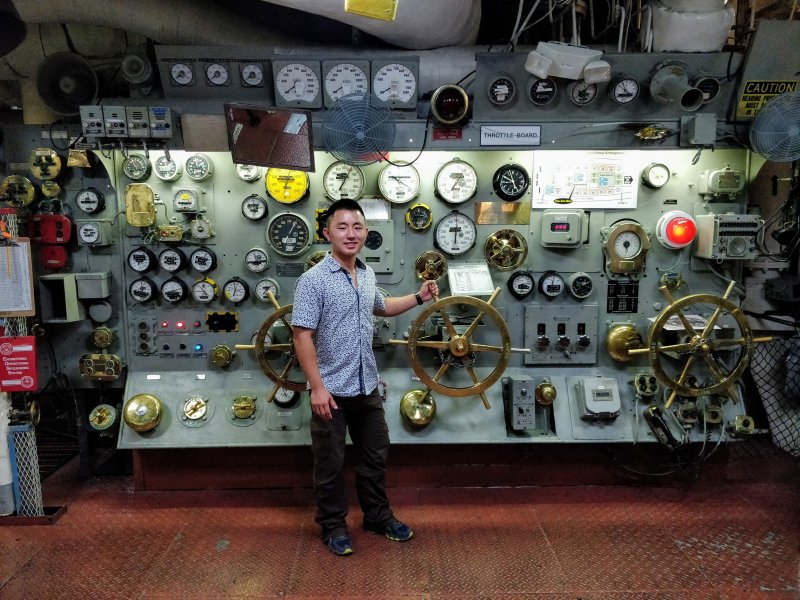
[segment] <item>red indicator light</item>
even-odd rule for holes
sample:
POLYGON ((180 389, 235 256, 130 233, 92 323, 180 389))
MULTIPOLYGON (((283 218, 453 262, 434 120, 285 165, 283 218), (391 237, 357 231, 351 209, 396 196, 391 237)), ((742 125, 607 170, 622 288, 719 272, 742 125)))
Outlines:
POLYGON ((162 323, 161 321, 161 327, 164 328, 168 328, 169 324, 167 321, 163 321, 162 323))
POLYGON ((203 324, 199 321, 195 321, 194 323, 194 327, 196 328, 200 328, 202 325, 203 324))
POLYGON ((666 228, 666 234, 668 239, 676 245, 684 246, 690 243, 694 240, 697 231, 695 222, 693 220, 681 217, 676 217, 669 222, 666 228))
POLYGON ((178 321, 177 323, 176 321, 176 326, 178 329, 182 329, 185 328, 185 323, 182 321, 178 321))

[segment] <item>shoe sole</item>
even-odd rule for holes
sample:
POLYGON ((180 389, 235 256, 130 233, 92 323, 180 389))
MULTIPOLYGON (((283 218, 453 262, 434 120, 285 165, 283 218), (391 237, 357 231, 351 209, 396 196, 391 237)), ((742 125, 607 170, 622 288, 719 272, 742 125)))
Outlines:
POLYGON ((413 530, 407 538, 402 538, 390 536, 390 535, 382 531, 377 531, 365 528, 361 528, 366 532, 376 535, 381 535, 392 541, 403 542, 411 540, 414 536, 413 530))

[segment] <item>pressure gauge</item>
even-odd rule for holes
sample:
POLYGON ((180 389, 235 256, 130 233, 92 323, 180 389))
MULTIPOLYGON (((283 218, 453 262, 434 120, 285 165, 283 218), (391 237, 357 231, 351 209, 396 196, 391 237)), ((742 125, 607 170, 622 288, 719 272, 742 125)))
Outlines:
POLYGON ((208 156, 201 154, 194 154, 187 159, 185 165, 185 170, 190 179, 199 182, 204 181, 211 177, 213 173, 213 164, 208 156))
POLYGON ((578 106, 584 106, 589 104, 594 101, 597 96, 598 90, 597 84, 593 83, 588 83, 583 80, 579 80, 571 83, 567 86, 567 92, 568 96, 573 103, 578 106))
POLYGON ((554 298, 560 295, 564 290, 566 285, 563 277, 558 272, 550 270, 543 273, 543 274, 539 280, 538 286, 539 292, 548 298, 554 298))
POLYGON ((576 272, 569 276, 567 280, 567 290, 576 300, 582 300, 588 297, 593 292, 593 280, 586 272, 576 272))
POLYGON ((267 277, 256 282, 255 293, 256 298, 265 303, 271 303, 267 295, 271 292, 276 299, 280 296, 280 287, 277 281, 271 277, 267 277))
POLYGON ((364 246, 370 250, 377 250, 382 246, 383 242, 383 236, 379 231, 375 230, 368 230, 365 240, 364 246))
POLYGON ((468 251, 475 245, 477 238, 477 229, 475 223, 466 215, 455 210, 440 219, 434 227, 434 245, 449 256, 457 256, 462 255, 468 251))
POLYGON ((250 291, 249 286, 247 282, 238 277, 233 277, 223 285, 223 293, 226 299, 236 305, 237 305, 244 301, 249 297, 250 291))
POLYGON ((78 228, 78 236, 82 244, 91 245, 95 245, 101 242, 101 233, 99 225, 95 223, 82 223, 78 228))
POLYGON ((550 78, 534 79, 529 83, 528 94, 529 99, 535 106, 543 106, 549 104, 556 98, 557 92, 557 86, 554 80, 550 78))
POLYGON ((714 100, 721 90, 721 85, 718 79, 708 76, 699 78, 694 84, 694 87, 700 90, 703 95, 703 104, 708 103, 714 100))
POLYGON ((258 165, 238 164, 238 163, 234 165, 237 176, 245 182, 254 182, 261 178, 264 173, 264 169, 258 165))
POLYGON ((256 247, 249 250, 246 254, 244 260, 246 269, 254 273, 258 273, 262 272, 268 268, 270 264, 270 260, 267 251, 258 247, 256 247))
POLYGON ((638 255, 642 247, 641 238, 637 232, 631 231, 626 231, 619 234, 614 241, 613 249, 616 255, 623 259, 631 259, 638 255))
POLYGON ((319 63, 308 63, 294 62, 284 63, 280 61, 273 61, 273 69, 278 69, 274 76, 274 84, 277 104, 281 106, 302 106, 316 108, 321 106, 319 63))
POLYGON ((105 201, 103 195, 98 190, 90 187, 79 191, 75 198, 75 202, 78 208, 89 215, 100 213, 105 207, 105 201))
POLYGON ((610 273, 625 274, 635 274, 641 272, 644 266, 645 257, 650 247, 649 235, 640 224, 633 220, 623 219, 610 227, 601 229, 601 233, 604 243, 603 248, 607 258, 607 268, 610 273))
POLYGON ((28 167, 32 174, 35 178, 44 181, 55 179, 61 171, 62 163, 60 156, 51 148, 41 147, 33 150, 28 157, 28 167))
POLYGON ((532 272, 525 270, 519 270, 511 274, 507 283, 509 291, 514 297, 521 300, 529 296, 535 290, 535 282, 532 272))
POLYGON ((419 203, 412 206, 406 211, 405 218, 406 222, 410 229, 417 231, 423 231, 428 229, 432 223, 432 211, 426 204, 419 203))
POLYGON ((145 273, 154 269, 157 263, 154 253, 145 247, 139 247, 134 249, 128 254, 127 261, 131 269, 139 273, 145 273))
POLYGON ((210 249, 206 247, 200 247, 191 253, 190 258, 190 265, 197 271, 203 273, 207 273, 216 268, 217 262, 216 254, 210 249))
POLYGON ((142 303, 151 301, 156 296, 156 287, 152 280, 146 277, 142 277, 132 282, 129 287, 129 294, 134 301, 142 303))
MULTIPOLYGON (((393 106, 413 107, 416 103, 417 89, 417 77, 415 73, 419 66, 410 64, 402 64, 398 62, 391 62, 379 67, 373 76, 372 91, 379 99, 393 106)), ((373 60, 373 69, 377 63, 373 60)))
POLYGON ((188 263, 188 260, 184 252, 176 248, 168 248, 159 253, 158 261, 161 268, 168 273, 175 273, 185 269, 188 263))
POLYGON ((328 167, 324 174, 323 181, 324 191, 327 197, 334 201, 346 198, 354 200, 360 198, 363 193, 365 185, 365 180, 363 172, 359 167, 342 162, 335 162, 328 167))
POLYGON ((308 192, 309 188, 309 179, 307 173, 303 171, 278 168, 269 168, 266 174, 266 189, 270 196, 277 201, 284 204, 292 204, 304 198, 308 192))
POLYGON ((155 172, 158 178, 164 181, 174 181, 180 178, 183 169, 181 165, 171 158, 164 156, 160 156, 155 163, 155 172))
POLYGON ((438 171, 435 178, 435 191, 438 196, 447 202, 453 204, 460 204, 470 199, 477 192, 477 174, 474 168, 467 162, 455 159, 442 166, 438 171))
POLYGON ((205 304, 212 302, 217 299, 219 292, 219 287, 215 280, 208 277, 204 277, 194 282, 191 289, 191 294, 195 301, 205 304))
POLYGON ((276 391, 273 401, 278 408, 286 409, 291 408, 297 404, 300 398, 300 392, 287 389, 288 388, 279 387, 276 391))
POLYGON ((170 69, 170 73, 173 84, 181 86, 190 85, 193 81, 193 73, 191 67, 183 63, 174 63, 170 69))
POLYGON ((405 203, 417 197, 420 190, 420 180, 419 173, 413 165, 401 164, 388 164, 381 170, 378 180, 378 185, 380 193, 390 202, 400 204, 405 203))
POLYGON ((494 174, 492 183, 495 193, 504 200, 510 201, 514 201, 522 197, 528 189, 530 182, 530 178, 526 170, 518 164, 507 164, 500 167, 494 174))
POLYGON ((647 165, 642 172, 642 179, 645 184, 650 187, 656 189, 663 187, 670 180, 670 171, 668 167, 661 163, 652 163, 647 165))
POLYGON ((174 304, 182 301, 186 299, 188 295, 188 287, 183 281, 174 277, 165 281, 161 286, 161 296, 169 302, 174 304))
POLYGON ((261 64, 251 63, 241 65, 241 70, 240 72, 242 85, 246 87, 259 87, 263 85, 264 77, 263 68, 261 64))
POLYGON ((124 174, 130 179, 136 181, 141 181, 146 179, 149 177, 151 170, 151 165, 149 161, 145 156, 137 154, 130 154, 122 161, 122 169, 124 174))
POLYGON ((364 61, 357 64, 352 62, 333 64, 323 61, 325 102, 328 107, 335 101, 344 96, 355 93, 363 95, 368 94, 369 88, 368 74, 364 71, 369 69, 368 62, 364 61))
POLYGON ((611 85, 610 92, 610 96, 613 101, 620 105, 626 105, 631 103, 638 97, 640 90, 640 85, 638 80, 627 76, 616 79, 611 85))
POLYGON ((241 206, 242 214, 247 218, 253 221, 257 221, 266 217, 268 213, 268 208, 266 200, 256 194, 252 194, 244 199, 241 206))
POLYGON ((175 192, 173 199, 173 207, 176 212, 197 212, 199 209, 199 202, 197 190, 186 188, 182 188, 175 192))
POLYGON ((224 65, 217 63, 213 63, 206 66, 206 76, 207 80, 211 85, 218 86, 228 85, 229 81, 229 75, 228 70, 224 65))
POLYGON ((504 106, 510 103, 514 98, 516 91, 516 84, 511 76, 504 73, 491 79, 489 83, 487 91, 490 102, 498 106, 504 106))
POLYGON ((301 255, 307 250, 311 243, 311 227, 309 221, 302 215, 286 212, 274 216, 270 221, 267 227, 266 236, 267 241, 274 251, 283 256, 292 257, 301 255))

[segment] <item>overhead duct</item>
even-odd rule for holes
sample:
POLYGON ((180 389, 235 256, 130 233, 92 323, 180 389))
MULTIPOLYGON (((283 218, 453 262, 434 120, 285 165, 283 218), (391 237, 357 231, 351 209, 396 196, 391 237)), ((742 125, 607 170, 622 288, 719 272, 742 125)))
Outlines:
POLYGON ((721 50, 726 41, 735 17, 734 9, 731 2, 726 4, 725 0, 651 0, 649 4, 652 10, 653 51, 702 52, 712 52, 721 50))

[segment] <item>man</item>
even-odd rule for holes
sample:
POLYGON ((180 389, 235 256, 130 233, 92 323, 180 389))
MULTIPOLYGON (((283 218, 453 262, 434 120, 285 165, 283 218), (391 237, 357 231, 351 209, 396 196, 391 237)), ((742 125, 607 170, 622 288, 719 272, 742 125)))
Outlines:
POLYGON ((311 395, 312 421, 313 482, 317 499, 316 522, 322 527, 322 538, 332 553, 342 556, 352 554, 352 543, 346 523, 348 505, 343 474, 345 439, 348 427, 357 458, 356 475, 357 496, 363 513, 363 527, 365 531, 381 534, 395 541, 407 541, 413 537, 413 531, 395 517, 390 507, 385 487, 386 462, 389 446, 388 431, 381 396, 377 393, 378 371, 371 345, 373 333, 373 315, 394 316, 409 310, 438 295, 438 285, 432 281, 424 282, 418 293, 396 298, 384 298, 377 291, 374 271, 357 258, 367 236, 366 221, 360 205, 353 200, 343 199, 330 205, 323 234, 331 243, 331 253, 300 277, 296 285, 292 319, 294 345, 300 365, 307 377, 311 395))

